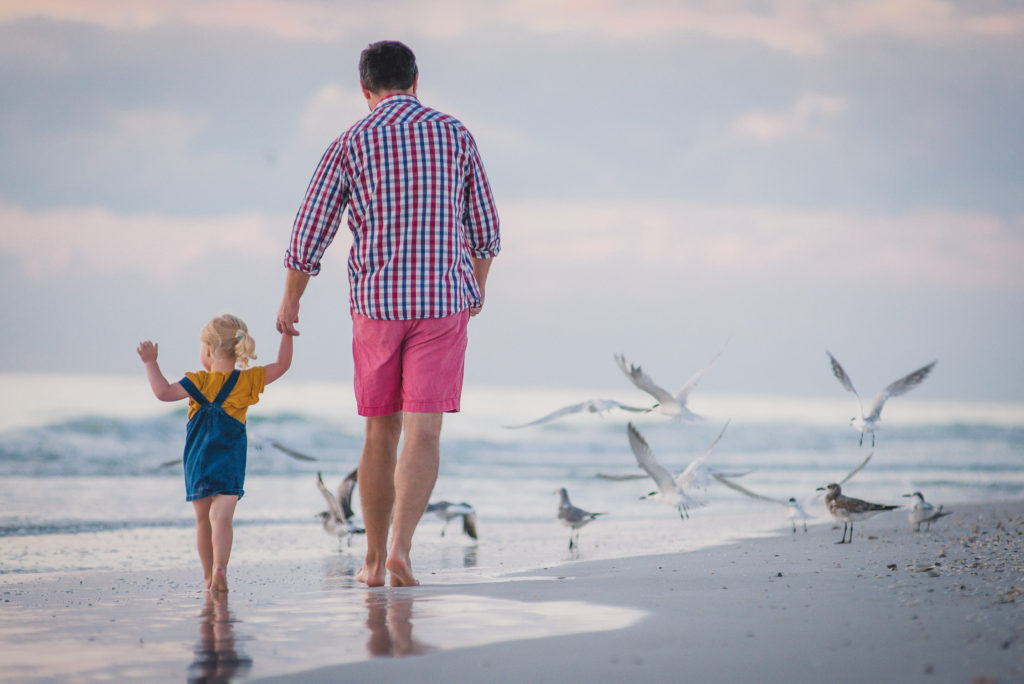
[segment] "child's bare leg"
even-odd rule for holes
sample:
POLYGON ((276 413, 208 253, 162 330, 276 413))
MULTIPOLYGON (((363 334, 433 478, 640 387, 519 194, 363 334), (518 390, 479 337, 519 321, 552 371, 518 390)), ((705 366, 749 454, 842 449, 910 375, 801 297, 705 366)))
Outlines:
POLYGON ((212 496, 192 501, 196 517, 196 544, 203 571, 205 588, 209 589, 212 581, 214 556, 212 541, 212 532, 210 518, 210 509, 212 501, 212 496))
POLYGON ((213 570, 211 586, 211 590, 224 592, 228 591, 226 576, 226 568, 229 560, 233 539, 233 516, 238 499, 237 495, 215 495, 209 510, 209 516, 212 534, 212 560, 213 570))

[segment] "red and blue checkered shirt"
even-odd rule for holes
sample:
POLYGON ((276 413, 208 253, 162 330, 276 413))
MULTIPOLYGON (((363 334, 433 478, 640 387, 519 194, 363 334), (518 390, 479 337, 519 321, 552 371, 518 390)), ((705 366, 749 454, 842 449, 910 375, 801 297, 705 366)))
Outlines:
POLYGON ((314 173, 294 223, 285 266, 314 276, 319 272, 322 255, 334 237, 346 207, 353 240, 348 262, 351 309, 378 321, 444 317, 465 310, 482 297, 473 273, 471 257, 490 258, 500 251, 499 221, 490 189, 475 142, 466 128, 453 117, 421 105, 413 95, 394 95, 381 100, 367 117, 354 125, 329 146, 314 173))

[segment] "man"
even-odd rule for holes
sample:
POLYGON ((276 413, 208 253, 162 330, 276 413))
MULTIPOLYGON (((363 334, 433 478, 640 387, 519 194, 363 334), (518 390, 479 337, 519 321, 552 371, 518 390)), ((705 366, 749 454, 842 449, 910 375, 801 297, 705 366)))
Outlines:
POLYGON ((356 578, 370 586, 382 586, 389 572, 391 586, 416 585, 409 553, 415 528, 427 505, 438 473, 442 414, 459 410, 469 317, 481 312, 489 265, 500 249, 499 223, 489 185, 473 138, 457 119, 421 105, 417 99, 418 71, 412 50, 399 42, 372 43, 360 56, 359 68, 362 91, 372 112, 332 143, 317 166, 295 221, 285 263, 288 269, 284 296, 277 318, 278 330, 297 336, 299 302, 310 277, 319 273, 321 256, 333 238, 346 208, 353 240, 348 262, 353 333, 354 382, 359 414, 366 417, 366 434, 357 473, 367 540, 366 559, 356 578), (400 457, 397 449, 404 432, 400 457))

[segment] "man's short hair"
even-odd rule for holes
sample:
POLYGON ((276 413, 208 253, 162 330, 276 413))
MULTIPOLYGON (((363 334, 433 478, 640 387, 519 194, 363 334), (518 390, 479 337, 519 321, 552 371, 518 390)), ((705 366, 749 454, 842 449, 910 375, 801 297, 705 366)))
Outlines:
POLYGON ((412 87, 418 72, 414 54, 410 48, 398 41, 380 41, 369 45, 360 55, 359 68, 361 85, 372 93, 378 93, 391 90, 407 90, 412 87))

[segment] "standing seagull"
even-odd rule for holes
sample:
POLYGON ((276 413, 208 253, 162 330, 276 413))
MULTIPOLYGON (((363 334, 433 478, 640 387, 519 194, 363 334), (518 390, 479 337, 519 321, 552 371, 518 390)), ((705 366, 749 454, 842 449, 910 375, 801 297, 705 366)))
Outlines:
POLYGON ((915 525, 915 532, 920 531, 920 527, 922 523, 927 523, 929 527, 925 528, 930 531, 930 527, 931 523, 945 516, 950 514, 950 512, 943 512, 941 504, 937 510, 931 503, 926 501, 920 491, 916 491, 910 494, 905 494, 902 496, 917 498, 912 506, 908 515, 909 522, 915 525))
POLYGON ((796 521, 801 520, 803 524, 803 529, 806 534, 807 530, 806 520, 811 517, 803 508, 801 504, 793 497, 786 500, 772 498, 755 493, 733 482, 725 476, 718 474, 711 475, 722 484, 740 493, 752 498, 782 505, 786 510, 788 514, 788 518, 792 524, 792 530, 795 534, 797 530, 796 521))
POLYGON ((348 545, 351 545, 351 535, 366 533, 364 529, 355 524, 353 520, 353 511, 351 507, 351 499, 357 480, 357 469, 353 469, 339 485, 336 496, 329 491, 323 481, 321 473, 317 472, 317 486, 328 504, 328 510, 320 512, 318 516, 321 520, 324 529, 327 533, 337 537, 339 541, 339 550, 342 538, 348 537, 348 545))
POLYGON ((870 413, 865 415, 862 402, 849 377, 837 360, 826 350, 830 360, 833 373, 844 388, 855 396, 857 400, 859 415, 852 418, 850 424, 860 432, 860 445, 863 446, 864 433, 872 433, 872 447, 875 443, 875 437, 874 432, 880 419, 880 415, 885 402, 892 397, 900 396, 919 384, 927 377, 936 363, 936 360, 921 368, 890 384, 875 397, 870 413))
POLYGON ((604 513, 592 513, 579 508, 571 504, 566 488, 562 487, 554 493, 560 495, 560 502, 557 519, 574 531, 570 534, 569 549, 571 550, 578 545, 579 529, 600 515, 604 515, 604 513))
POLYGON ((622 371, 637 388, 649 394, 659 402, 651 408, 668 416, 674 421, 693 421, 698 420, 702 417, 694 413, 688 408, 687 403, 690 394, 704 374, 724 351, 725 345, 707 365, 688 380, 681 390, 674 396, 669 392, 654 382, 652 378, 644 372, 641 366, 629 364, 623 354, 616 354, 615 359, 622 371))
POLYGON ((632 423, 627 424, 627 432, 630 445, 638 464, 654 481, 658 489, 642 498, 648 498, 675 507, 679 513, 681 519, 688 518, 688 507, 700 505, 699 501, 686 494, 685 487, 690 485, 705 486, 710 473, 702 464, 723 435, 729 423, 727 422, 718 436, 701 456, 695 459, 679 475, 674 476, 659 463, 653 451, 643 437, 632 423))
POLYGON ((853 535, 853 525, 855 521, 865 520, 879 513, 896 509, 901 506, 870 503, 862 500, 843 495, 839 484, 833 483, 817 489, 826 491, 825 498, 825 506, 834 519, 844 522, 843 539, 836 544, 852 543, 853 535), (847 526, 849 530, 849 541, 846 540, 847 526))
MULTIPOLYGON (((788 514, 788 519, 792 522, 794 534, 796 530, 796 521, 800 519, 803 523, 803 530, 807 532, 806 520, 814 516, 807 513, 801 503, 797 501, 795 497, 791 497, 785 500, 768 497, 751 491, 735 483, 726 474, 713 473, 712 476, 722 484, 749 497, 774 503, 784 506, 788 514)), ((867 456, 839 482, 840 486, 844 484, 866 466, 873 456, 873 452, 869 452, 867 456)), ((811 500, 815 499, 817 495, 813 494, 805 499, 803 504, 809 504, 811 500)))
POLYGON ((456 517, 461 517, 465 534, 475 540, 478 538, 476 525, 477 521, 475 509, 469 504, 464 502, 457 504, 446 501, 441 501, 427 505, 426 513, 433 513, 444 521, 441 533, 444 537, 448 523, 456 517))

